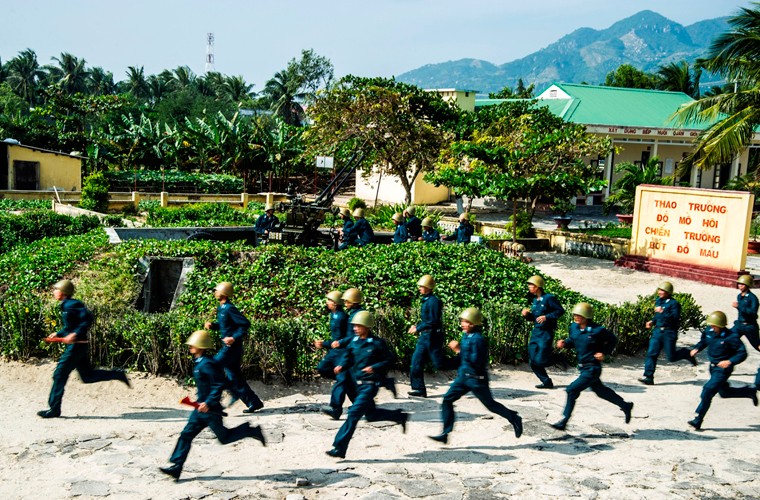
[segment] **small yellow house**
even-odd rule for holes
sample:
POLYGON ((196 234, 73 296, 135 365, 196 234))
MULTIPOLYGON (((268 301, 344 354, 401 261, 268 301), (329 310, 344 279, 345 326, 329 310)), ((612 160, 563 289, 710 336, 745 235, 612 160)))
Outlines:
POLYGON ((20 144, 16 141, 7 139, 0 142, 0 190, 26 190, 33 191, 48 190, 54 187, 68 191, 81 191, 81 185, 82 157, 75 154, 68 154, 20 144))

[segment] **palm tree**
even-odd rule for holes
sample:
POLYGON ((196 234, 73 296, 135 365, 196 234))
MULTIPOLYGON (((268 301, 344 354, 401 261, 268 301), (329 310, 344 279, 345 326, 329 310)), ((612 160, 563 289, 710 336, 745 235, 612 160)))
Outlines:
POLYGON ((266 83, 262 93, 262 99, 266 106, 274 113, 282 118, 287 125, 300 125, 304 114, 303 109, 299 103, 305 98, 305 94, 300 91, 303 82, 303 78, 294 72, 286 70, 278 72, 266 83))
POLYGON ((193 71, 187 66, 180 66, 175 69, 172 73, 171 85, 175 90, 179 90, 184 89, 194 84, 197 78, 193 71))
POLYGON ((110 71, 106 71, 101 67, 94 67, 90 72, 89 90, 94 95, 111 95, 116 94, 117 89, 113 79, 113 75, 110 71))
POLYGON ((677 112, 676 119, 681 124, 692 122, 715 122, 700 134, 695 148, 683 163, 701 168, 729 162, 749 145, 755 128, 760 125, 760 5, 756 4, 754 8, 741 8, 738 14, 728 20, 730 29, 714 40, 702 65, 706 70, 723 76, 727 82, 736 82, 736 91, 706 97, 685 106, 677 112))
POLYGON ((7 79, 8 75, 8 64, 4 65, 2 64, 2 60, 0 57, 0 83, 2 83, 7 79))
POLYGON ((684 60, 678 63, 674 62, 660 67, 657 73, 660 80, 658 85, 659 89, 664 90, 678 92, 682 92, 696 99, 699 99, 699 82, 701 75, 701 70, 696 64, 693 69, 688 62, 684 60))
POLYGON ((127 91, 137 98, 147 98, 149 94, 148 86, 144 74, 144 68, 141 66, 138 68, 134 66, 129 66, 126 73, 127 77, 127 81, 125 83, 127 91))
POLYGON ((62 90, 71 95, 86 92, 88 85, 88 80, 90 75, 90 71, 86 69, 86 61, 76 57, 69 53, 63 52, 60 57, 52 57, 52 59, 58 63, 58 66, 48 66, 49 73, 55 83, 59 84, 62 90))
POLYGON ((221 87, 221 93, 230 98, 233 102, 238 103, 251 98, 256 94, 252 90, 254 86, 253 84, 247 84, 242 76, 229 76, 225 77, 221 87))
POLYGON ((157 104, 168 92, 168 85, 166 80, 156 75, 150 75, 147 81, 147 85, 151 101, 153 105, 157 104))
POLYGON ((21 52, 7 63, 8 73, 8 82, 17 94, 28 102, 30 106, 34 105, 37 99, 36 94, 37 89, 40 79, 44 77, 45 73, 38 63, 36 54, 33 50, 29 48, 21 52))

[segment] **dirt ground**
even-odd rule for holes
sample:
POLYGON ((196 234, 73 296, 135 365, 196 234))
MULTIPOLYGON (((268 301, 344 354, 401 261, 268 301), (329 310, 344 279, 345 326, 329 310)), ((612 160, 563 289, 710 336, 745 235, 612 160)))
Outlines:
MULTIPOLYGON (((262 426, 269 441, 266 448, 251 439, 222 447, 207 430, 195 440, 181 480, 176 484, 157 470, 168 458, 189 413, 176 402, 191 391, 172 380, 131 373, 132 390, 117 382, 83 385, 74 375, 67 386, 62 419, 41 420, 34 414, 45 406, 54 364, 48 360, 38 364, 0 363, 0 398, 6 411, 0 412, 0 498, 156 498, 386 499, 407 498, 459 499, 518 498, 760 498, 760 411, 748 399, 715 399, 700 433, 685 424, 692 416, 708 373, 704 353, 697 368, 683 361, 674 365, 661 360, 656 375, 657 386, 647 387, 636 382, 643 369, 643 357, 619 357, 605 368, 601 379, 635 405, 632 422, 626 426, 621 411, 587 391, 581 396, 566 432, 556 431, 547 425, 559 418, 565 399, 564 387, 575 378, 576 371, 550 371, 559 388, 549 391, 533 389, 537 381, 526 366, 493 368, 491 386, 496 398, 523 415, 526 433, 518 440, 507 422, 485 410, 476 399, 467 396, 456 404, 458 422, 447 446, 426 438, 441 431, 439 405, 454 372, 430 375, 429 399, 407 399, 408 377, 398 373, 399 399, 382 390, 379 401, 384 408, 400 408, 413 413, 405 435, 397 425, 361 422, 343 461, 325 456, 340 425, 317 411, 328 400, 329 384, 319 381, 289 387, 252 383, 267 405, 254 416, 243 415, 240 402, 231 408, 225 425, 234 426, 246 420, 262 426)), ((538 268, 580 292, 608 302, 623 302, 651 292, 666 277, 614 268, 611 262, 547 253, 534 254, 538 268)), ((733 321, 735 290, 669 278, 678 290, 692 293, 705 312, 722 308, 733 321)), ((747 361, 736 368, 732 381, 736 385, 751 383, 760 361, 760 354, 752 350, 747 361)), ((678 340, 686 346, 697 340, 696 330, 678 340)))

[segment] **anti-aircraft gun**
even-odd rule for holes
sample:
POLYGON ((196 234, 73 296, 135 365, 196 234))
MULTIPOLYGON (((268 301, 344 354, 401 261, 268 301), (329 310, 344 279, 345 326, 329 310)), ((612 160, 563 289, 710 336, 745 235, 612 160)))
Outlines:
POLYGON ((337 215, 338 209, 332 206, 334 198, 345 183, 351 176, 364 157, 364 152, 357 151, 318 196, 312 201, 306 201, 301 195, 297 195, 291 200, 287 202, 279 202, 277 211, 286 213, 285 221, 281 223, 280 232, 270 232, 269 239, 273 241, 281 241, 286 244, 295 244, 309 247, 326 246, 337 250, 338 242, 338 234, 332 229, 328 232, 323 232, 318 229, 323 222, 328 212, 337 215))

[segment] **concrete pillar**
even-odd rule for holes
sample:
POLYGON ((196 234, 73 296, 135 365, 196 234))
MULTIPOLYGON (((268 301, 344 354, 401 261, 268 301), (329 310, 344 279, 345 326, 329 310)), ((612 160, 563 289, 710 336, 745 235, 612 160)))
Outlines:
POLYGON ((247 208, 247 206, 250 200, 249 199, 249 195, 247 192, 243 192, 242 194, 241 192, 241 202, 243 209, 247 208))
POLYGON ((137 210, 139 206, 140 200, 140 196, 139 192, 135 191, 134 191, 130 194, 132 194, 132 203, 134 207, 135 210, 137 210))
POLYGON ((169 193, 167 192, 161 192, 160 195, 160 199, 161 207, 165 208, 168 207, 169 203, 169 193))
POLYGON ((274 205, 274 193, 270 192, 266 193, 265 194, 265 204, 270 204, 274 205))

